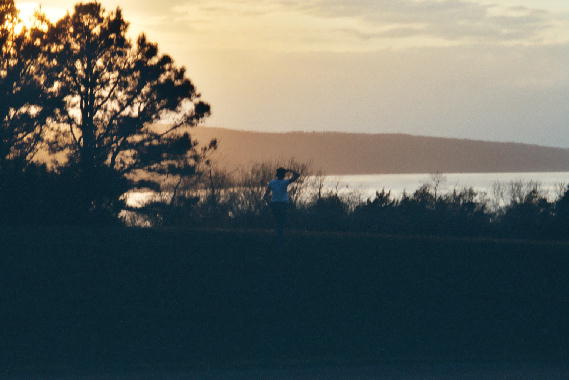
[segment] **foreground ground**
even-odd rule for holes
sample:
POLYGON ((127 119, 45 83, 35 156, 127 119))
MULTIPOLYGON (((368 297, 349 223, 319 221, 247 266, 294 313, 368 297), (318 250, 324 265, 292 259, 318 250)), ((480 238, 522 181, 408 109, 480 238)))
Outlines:
MULTIPOLYGON (((162 371, 100 372, 95 374, 77 373, 69 374, 41 375, 43 380, 165 380, 242 380, 259 379, 282 380, 310 380, 315 379, 338 380, 354 379, 367 380, 375 379, 390 380, 428 380, 504 380, 508 379, 523 380, 566 380, 569 376, 569 365, 556 363, 526 363, 516 362, 512 363, 478 362, 465 363, 459 362, 403 362, 399 363, 382 363, 378 365, 337 367, 339 366, 317 366, 298 368, 261 368, 239 369, 221 369, 174 371, 162 371)), ((4 378, 7 380, 28 380, 35 377, 28 375, 15 375, 4 378)))
POLYGON ((387 371, 420 363, 442 363, 443 372, 466 364, 465 370, 482 371, 489 362, 491 371, 519 370, 518 362, 552 376, 562 373, 557 363, 563 363, 569 354, 569 244, 564 242, 543 242, 457 239, 340 234, 290 233, 285 249, 275 249, 271 234, 264 231, 230 231, 89 229, 69 228, 3 229, 0 233, 0 293, 2 305, 0 348, 0 367, 5 375, 41 374, 45 376, 117 373, 129 378, 135 373, 203 375, 211 367, 235 376, 276 371, 274 378, 287 378, 295 368, 299 379, 314 368, 335 371, 361 370, 361 379, 370 368, 387 371))

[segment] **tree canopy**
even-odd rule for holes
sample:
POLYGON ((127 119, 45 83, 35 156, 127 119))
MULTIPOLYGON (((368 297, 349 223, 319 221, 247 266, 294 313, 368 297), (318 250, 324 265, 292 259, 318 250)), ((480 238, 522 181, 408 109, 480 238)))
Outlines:
POLYGON ((55 168, 60 178, 54 184, 53 194, 63 194, 69 205, 68 210, 79 210, 76 219, 85 218, 101 213, 116 217, 124 204, 120 197, 137 186, 159 187, 161 175, 192 175, 208 152, 216 148, 216 141, 198 149, 189 132, 210 114, 210 106, 204 102, 183 67, 176 65, 171 57, 160 53, 157 44, 150 42, 143 33, 133 41, 127 34, 129 26, 120 8, 108 11, 98 2, 79 3, 65 16, 54 24, 37 12, 34 26, 26 28, 19 18, 14 0, 0 0, 0 176, 0 190, 6 187, 1 184, 17 182, 6 173, 9 167, 23 173, 39 151, 59 155, 59 166, 55 168))
POLYGON ((53 77, 49 74, 54 67, 46 58, 43 52, 46 42, 45 23, 42 19, 38 19, 35 26, 28 28, 21 25, 18 17, 18 13, 13 0, 0 0, 0 168, 5 168, 8 162, 23 164, 30 162, 38 150, 40 144, 45 136, 44 132, 46 123, 55 115, 62 105, 53 85, 53 77))
POLYGON ((166 174, 169 168, 179 166, 181 161, 191 168, 188 158, 193 156, 195 145, 190 138, 190 130, 210 114, 210 106, 201 100, 201 96, 187 76, 185 68, 176 65, 170 56, 159 53, 158 46, 141 34, 134 43, 127 35, 129 25, 124 19, 120 7, 108 12, 97 2, 76 4, 73 10, 49 29, 49 58, 59 68, 54 79, 66 106, 59 115, 50 145, 52 152, 65 152, 69 165, 77 170, 78 180, 84 184, 81 196, 90 208, 98 207, 102 196, 115 200, 123 193, 135 185, 134 176, 143 173, 166 174))
POLYGON ((120 8, 108 12, 97 2, 77 4, 72 12, 56 23, 50 31, 49 37, 51 54, 59 69, 56 79, 67 106, 59 119, 58 139, 52 145, 53 150, 67 150, 71 162, 76 163, 84 170, 105 166, 121 174, 128 174, 138 169, 155 170, 166 161, 186 154, 192 147, 189 137, 189 128, 195 126, 210 113, 210 106, 203 102, 183 67, 176 66, 170 56, 159 54, 157 44, 149 42, 145 36, 141 34, 134 43, 127 36, 128 24, 124 19, 120 8))

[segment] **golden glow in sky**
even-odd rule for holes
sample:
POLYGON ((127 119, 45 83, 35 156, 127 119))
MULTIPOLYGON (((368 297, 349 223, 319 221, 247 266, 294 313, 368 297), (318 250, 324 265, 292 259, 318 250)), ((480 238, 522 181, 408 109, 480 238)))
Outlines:
POLYGON ((53 22, 64 16, 67 10, 63 8, 56 7, 42 6, 37 2, 16 2, 17 7, 19 11, 19 15, 22 21, 26 26, 30 26, 32 24, 34 15, 37 11, 44 13, 49 20, 53 22))
MULTIPOLYGON (((207 124, 230 128, 269 131, 300 130, 332 130, 362 132, 390 132, 524 142, 569 147, 569 0, 138 0, 100 0, 107 10, 120 6, 130 24, 131 37, 143 32, 178 63, 187 67, 190 76, 206 100, 212 104, 213 116, 207 124)), ((35 0, 35 2, 16 1, 24 19, 38 4, 52 21, 72 10, 73 0, 35 0)))
MULTIPOLYGON (((127 0, 101 0, 108 9, 120 6, 131 23, 133 33, 145 32, 162 43, 166 41, 181 48, 180 41, 191 43, 193 49, 222 50, 227 49, 248 50, 291 51, 373 51, 384 49, 492 43, 508 45, 523 45, 565 42, 569 41, 569 1, 564 0, 301 0, 127 0)), ((66 0, 39 0, 35 1, 16 1, 24 20, 28 20, 38 6, 52 20, 59 18, 73 7, 74 2, 66 0)))

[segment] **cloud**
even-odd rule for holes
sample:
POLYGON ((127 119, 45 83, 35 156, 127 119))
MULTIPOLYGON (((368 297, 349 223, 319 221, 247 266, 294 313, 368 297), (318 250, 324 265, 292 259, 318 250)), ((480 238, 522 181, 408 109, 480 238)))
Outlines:
MULTIPOLYGON (((555 17, 551 14, 542 10, 519 7, 500 7, 495 4, 483 4, 470 1, 454 0, 430 1, 406 0, 313 0, 297 5, 300 9, 316 16, 340 19, 350 18, 361 21, 363 28, 371 29, 392 24, 400 25, 394 32, 376 32, 374 37, 407 38, 414 35, 445 39, 451 41, 461 40, 465 42, 525 42, 539 39, 542 34, 553 26, 555 17)), ((369 33, 361 33, 364 39, 368 39, 369 33)))
POLYGON ((169 0, 167 4, 174 20, 182 20, 190 24, 200 19, 199 31, 204 39, 216 40, 216 46, 235 49, 239 48, 296 51, 368 51, 389 48, 400 48, 424 46, 450 46, 475 44, 527 45, 564 42, 569 41, 569 16, 532 8, 517 6, 502 6, 497 3, 483 3, 471 0, 268 0, 169 0), (252 42, 243 44, 247 40, 252 42))
MULTIPOLYGON (((246 39, 253 42, 243 45, 248 49, 261 49, 293 51, 369 51, 387 48, 480 44, 527 45, 531 44, 564 43, 569 41, 569 13, 525 7, 514 4, 537 4, 545 7, 547 2, 522 0, 242 0, 101 0, 109 9, 121 5, 136 32, 144 31, 157 36, 177 33, 187 35, 191 42, 202 47, 213 46, 208 41, 215 41, 214 47, 238 49, 246 39)), ((34 0, 48 7, 71 9, 68 0, 34 0)))

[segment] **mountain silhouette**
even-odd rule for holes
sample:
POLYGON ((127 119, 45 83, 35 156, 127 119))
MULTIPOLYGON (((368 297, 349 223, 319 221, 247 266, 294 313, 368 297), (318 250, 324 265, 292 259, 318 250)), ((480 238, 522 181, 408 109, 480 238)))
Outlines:
POLYGON ((569 149, 547 147, 535 145, 407 135, 403 134, 372 134, 329 132, 298 132, 272 133, 245 131, 208 127, 201 127, 193 129, 193 137, 203 143, 212 138, 218 138, 220 145, 214 157, 219 166, 232 170, 256 162, 294 159, 304 162, 311 162, 313 169, 318 169, 329 175, 400 173, 423 173, 444 172, 448 173, 569 171, 569 149))

